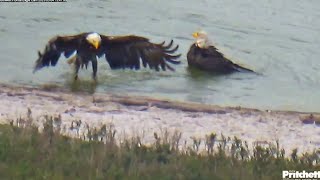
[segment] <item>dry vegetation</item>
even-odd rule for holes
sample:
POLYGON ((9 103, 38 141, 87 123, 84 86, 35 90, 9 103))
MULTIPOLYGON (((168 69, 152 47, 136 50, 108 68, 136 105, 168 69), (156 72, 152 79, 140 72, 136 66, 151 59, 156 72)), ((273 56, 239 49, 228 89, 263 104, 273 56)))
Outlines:
MULTIPOLYGON (((127 138, 118 142, 116 129, 111 125, 105 125, 98 129, 88 127, 87 134, 78 138, 72 138, 61 135, 61 119, 47 116, 44 124, 42 133, 38 133, 39 128, 32 124, 33 120, 30 115, 27 119, 19 119, 11 121, 10 125, 0 125, 0 173, 2 178, 7 179, 247 179, 281 179, 282 170, 305 170, 309 171, 320 170, 320 152, 308 153, 298 156, 296 149, 291 153, 290 158, 286 158, 284 150, 280 149, 279 143, 257 144, 250 149, 248 144, 235 137, 231 138, 222 136, 218 141, 217 135, 213 133, 206 136, 204 140, 193 138, 193 146, 189 147, 185 146, 180 147, 181 132, 170 133, 166 130, 162 135, 154 133, 154 143, 150 145, 142 144, 139 137, 127 138), (206 151, 202 153, 199 148, 204 143, 206 151)), ((77 129, 77 122, 72 122, 70 129, 77 129)))

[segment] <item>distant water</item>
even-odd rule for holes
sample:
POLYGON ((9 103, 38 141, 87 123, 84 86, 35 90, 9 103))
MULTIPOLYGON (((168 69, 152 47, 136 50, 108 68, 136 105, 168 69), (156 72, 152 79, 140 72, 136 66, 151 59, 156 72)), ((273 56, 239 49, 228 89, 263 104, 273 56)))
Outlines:
POLYGON ((249 0, 238 1, 228 0, 202 0, 198 1, 184 0, 169 1, 157 0, 152 1, 140 0, 97 0, 82 1, 78 0, 70 0, 66 3, 0 3, 0 81, 15 84, 25 84, 37 86, 45 84, 56 84, 63 85, 67 88, 89 91, 94 90, 91 81, 91 68, 80 73, 81 82, 75 85, 72 81, 72 68, 61 58, 57 67, 45 69, 32 75, 32 68, 37 57, 37 49, 43 49, 49 38, 58 34, 72 34, 85 31, 92 31, 112 35, 134 34, 148 37, 154 42, 173 39, 179 44, 183 62, 180 66, 176 66, 176 72, 155 72, 150 70, 134 71, 127 70, 111 71, 104 59, 99 59, 99 69, 98 73, 99 83, 95 90, 101 92, 132 94, 222 105, 254 107, 264 109, 276 109, 320 112, 320 1, 316 0, 263 0, 259 1, 249 0), (259 76, 252 74, 237 73, 225 76, 215 76, 197 71, 191 71, 187 70, 186 53, 193 40, 190 33, 200 28, 206 30, 219 49, 235 61, 254 69, 263 75, 259 76))

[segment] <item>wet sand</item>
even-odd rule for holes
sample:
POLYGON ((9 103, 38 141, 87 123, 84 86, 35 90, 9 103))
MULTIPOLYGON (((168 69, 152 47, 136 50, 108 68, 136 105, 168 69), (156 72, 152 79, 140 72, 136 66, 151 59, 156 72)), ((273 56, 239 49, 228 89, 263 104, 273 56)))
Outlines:
POLYGON ((139 97, 101 93, 90 94, 81 92, 81 93, 70 92, 64 89, 57 87, 45 87, 41 88, 21 87, 1 84, 0 87, 0 123, 7 123, 20 117, 26 118, 29 107, 36 124, 41 124, 44 115, 57 116, 61 115, 62 123, 62 133, 72 136, 79 135, 69 128, 72 122, 80 120, 83 124, 79 131, 80 135, 85 132, 81 132, 86 125, 97 128, 105 124, 113 124, 117 132, 118 137, 133 136, 140 135, 144 143, 150 143, 154 141, 153 132, 159 132, 160 134, 165 130, 171 132, 178 131, 182 132, 182 143, 192 144, 192 137, 204 138, 206 134, 213 133, 217 133, 219 138, 220 134, 231 137, 236 136, 248 142, 249 146, 255 143, 274 142, 279 139, 281 148, 284 148, 288 154, 292 149, 297 148, 299 152, 311 151, 320 148, 320 128, 319 113, 308 113, 288 111, 276 111, 262 110, 239 107, 222 107, 214 105, 209 105, 193 103, 178 102, 167 100, 163 100, 146 97, 139 97))

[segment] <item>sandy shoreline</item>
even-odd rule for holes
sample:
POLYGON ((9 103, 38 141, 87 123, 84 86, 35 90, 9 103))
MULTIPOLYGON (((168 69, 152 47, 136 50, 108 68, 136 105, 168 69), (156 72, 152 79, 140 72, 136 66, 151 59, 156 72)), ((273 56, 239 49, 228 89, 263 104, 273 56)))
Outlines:
POLYGON ((64 133, 71 135, 75 133, 68 130, 72 121, 79 120, 93 127, 98 127, 104 124, 113 123, 119 135, 127 136, 138 135, 142 136, 144 142, 154 142, 153 132, 159 132, 167 128, 171 133, 176 130, 182 132, 182 140, 192 144, 192 137, 203 137, 207 134, 213 132, 231 137, 236 136, 244 140, 248 141, 249 145, 257 141, 259 142, 279 140, 281 148, 284 148, 288 152, 297 147, 300 152, 310 151, 320 148, 320 124, 313 123, 320 115, 319 113, 313 113, 314 118, 311 118, 311 124, 304 123, 300 120, 308 118, 310 113, 286 111, 265 111, 254 109, 235 107, 221 107, 213 105, 206 105, 191 103, 176 102, 142 97, 123 96, 108 94, 103 94, 73 93, 56 88, 50 90, 46 89, 0 85, 0 123, 9 123, 9 120, 27 116, 27 109, 30 108, 34 119, 39 119, 45 115, 61 116, 64 133))

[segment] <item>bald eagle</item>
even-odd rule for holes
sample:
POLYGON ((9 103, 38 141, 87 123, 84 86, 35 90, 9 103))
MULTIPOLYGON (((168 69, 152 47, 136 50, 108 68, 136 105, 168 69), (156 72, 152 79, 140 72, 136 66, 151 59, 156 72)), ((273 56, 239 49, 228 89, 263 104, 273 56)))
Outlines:
POLYGON ((191 46, 188 52, 187 57, 188 64, 190 67, 194 67, 202 70, 216 73, 220 73, 225 74, 235 72, 254 72, 251 70, 236 64, 230 60, 226 58, 225 57, 222 53, 218 51, 216 47, 214 47, 208 38, 207 33, 204 31, 199 31, 192 34, 195 39, 195 43, 191 45, 191 46))
POLYGON ((160 71, 159 65, 164 72, 167 69, 174 71, 174 69, 167 63, 178 64, 181 62, 175 59, 180 58, 180 54, 174 54, 177 50, 179 46, 178 45, 172 48, 173 40, 167 45, 163 42, 158 44, 150 42, 148 38, 133 35, 123 36, 107 36, 93 32, 88 32, 75 35, 67 36, 57 36, 50 39, 42 53, 38 51, 38 56, 33 72, 37 71, 44 67, 56 65, 62 53, 67 58, 71 57, 75 52, 75 81, 78 77, 78 72, 80 68, 87 67, 90 61, 91 62, 93 71, 93 79, 96 80, 97 66, 97 57, 102 57, 105 53, 105 57, 111 69, 123 69, 128 68, 137 70, 141 68, 141 60, 143 67, 148 67, 160 71))

